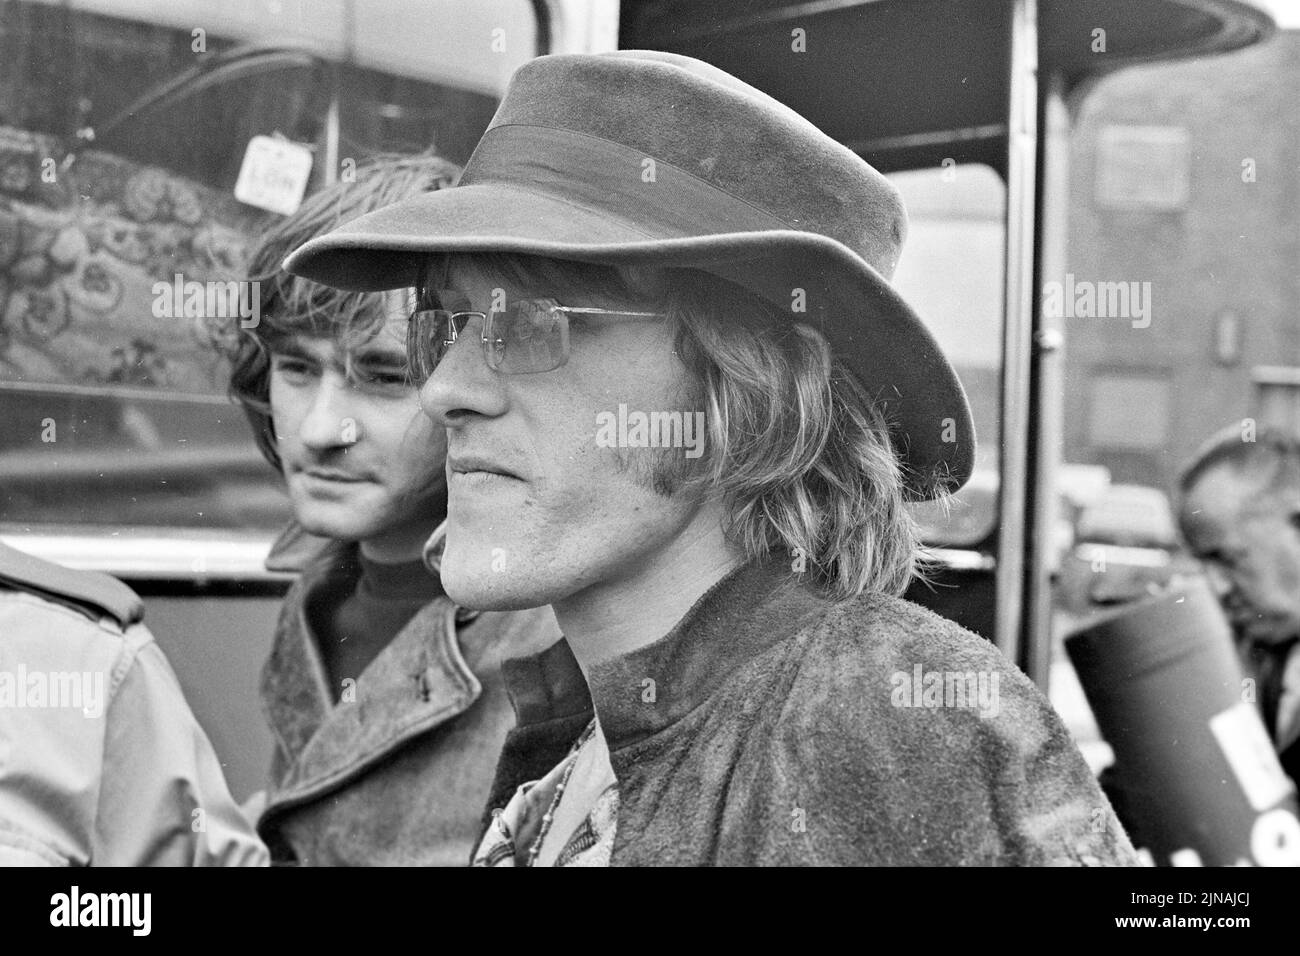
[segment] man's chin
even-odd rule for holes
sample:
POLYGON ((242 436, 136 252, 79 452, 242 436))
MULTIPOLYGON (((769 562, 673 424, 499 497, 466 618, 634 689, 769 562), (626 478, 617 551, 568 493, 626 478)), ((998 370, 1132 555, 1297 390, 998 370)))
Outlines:
POLYGON ((475 578, 463 579, 453 574, 444 566, 441 575, 442 586, 446 594, 457 604, 466 608, 482 611, 509 611, 522 610, 542 606, 549 602, 503 587, 497 582, 487 582, 475 578))
POLYGON ((527 609, 546 605, 550 602, 522 579, 519 568, 510 568, 507 562, 503 562, 499 553, 475 559, 457 553, 454 548, 449 548, 443 555, 440 572, 442 586, 449 597, 461 606, 481 611, 506 611, 527 609))
POLYGON ((372 536, 377 532, 372 522, 358 521, 355 513, 351 509, 324 506, 316 502, 309 502, 303 506, 295 506, 294 510, 296 523, 309 534, 340 541, 360 541, 372 536))

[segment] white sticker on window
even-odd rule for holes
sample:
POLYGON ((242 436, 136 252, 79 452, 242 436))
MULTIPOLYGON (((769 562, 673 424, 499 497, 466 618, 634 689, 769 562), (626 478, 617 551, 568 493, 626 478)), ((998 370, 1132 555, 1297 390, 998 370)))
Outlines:
POLYGON ((1291 792, 1292 784, 1281 768, 1262 720, 1252 704, 1245 702, 1239 702, 1210 719, 1209 726, 1253 809, 1259 811, 1274 806, 1291 792))
POLYGON ((257 135, 249 141, 234 190, 235 198, 244 203, 284 215, 291 215, 297 210, 305 194, 312 166, 312 152, 308 147, 277 137, 257 135))

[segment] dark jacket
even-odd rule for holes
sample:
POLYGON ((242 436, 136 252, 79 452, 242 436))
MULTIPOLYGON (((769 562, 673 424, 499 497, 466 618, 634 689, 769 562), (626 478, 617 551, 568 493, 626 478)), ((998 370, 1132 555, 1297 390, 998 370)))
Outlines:
POLYGON ((612 864, 737 865, 798 864, 933 865, 1133 864, 1135 852, 1073 741, 1043 695, 989 643, 953 623, 904 600, 875 594, 832 605, 782 567, 749 565, 715 585, 662 640, 590 669, 590 690, 565 642, 531 658, 507 662, 505 671, 520 723, 507 740, 488 807, 502 807, 518 785, 557 764, 596 706, 621 796, 612 864), (983 676, 986 706, 957 696, 958 683, 983 676), (960 675, 935 700, 933 673, 960 675))
POLYGON ((503 657, 532 653, 553 644, 560 635, 549 608, 507 613, 467 614, 444 595, 425 605, 365 669, 356 682, 354 701, 335 701, 306 612, 317 589, 349 586, 335 574, 355 545, 330 544, 314 558, 285 598, 270 659, 263 669, 261 690, 264 710, 276 741, 267 800, 257 828, 278 861, 317 865, 463 865, 474 843, 479 813, 492 779, 493 768, 513 716, 500 669, 503 657))

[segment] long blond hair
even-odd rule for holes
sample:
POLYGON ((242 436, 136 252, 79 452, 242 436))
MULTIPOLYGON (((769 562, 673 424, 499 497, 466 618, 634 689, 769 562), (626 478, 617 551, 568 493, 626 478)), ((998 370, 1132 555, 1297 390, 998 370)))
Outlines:
POLYGON ((678 353, 705 404, 708 441, 703 470, 686 481, 724 497, 729 514, 728 536, 752 558, 786 553, 794 566, 804 566, 828 598, 846 601, 867 590, 901 595, 916 570, 919 530, 905 504, 904 475, 881 410, 855 376, 844 367, 818 332, 738 287, 697 272, 672 277, 667 311, 676 325, 678 353))
MULTIPOLYGON (((419 294, 427 303, 437 296, 435 286, 461 259, 519 288, 541 290, 561 301, 576 294, 623 300, 632 308, 665 312, 673 334, 674 350, 688 373, 684 391, 707 412, 705 453, 697 460, 666 454, 657 462, 653 486, 663 494, 682 489, 724 500, 728 539, 751 560, 779 558, 804 566, 821 592, 833 600, 849 600, 866 591, 901 594, 919 568, 920 532, 906 505, 904 473, 881 409, 864 386, 833 354, 821 334, 738 286, 699 271, 604 266, 512 254, 434 255, 426 264, 419 294)), ((419 346, 412 342, 411 360, 419 364, 419 346)))

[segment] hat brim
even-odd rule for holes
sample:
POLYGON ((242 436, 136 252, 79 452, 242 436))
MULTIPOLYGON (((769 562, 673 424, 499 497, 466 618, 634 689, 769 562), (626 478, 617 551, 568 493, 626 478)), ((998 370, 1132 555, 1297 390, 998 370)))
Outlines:
POLYGON ((968 402, 956 374, 920 318, 879 273, 842 243, 817 233, 780 229, 685 236, 647 235, 645 224, 587 208, 537 190, 505 183, 484 183, 425 193, 351 221, 295 250, 284 262, 287 272, 349 291, 375 291, 414 286, 423 260, 431 253, 504 252, 610 265, 640 264, 701 270, 735 283, 792 312, 792 320, 809 323, 826 337, 833 352, 883 406, 908 474, 909 498, 922 501, 964 485, 974 466, 975 435, 968 402))

